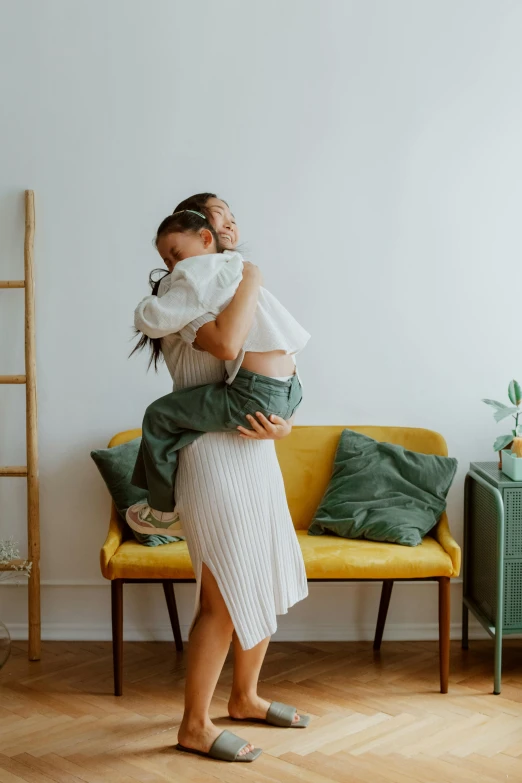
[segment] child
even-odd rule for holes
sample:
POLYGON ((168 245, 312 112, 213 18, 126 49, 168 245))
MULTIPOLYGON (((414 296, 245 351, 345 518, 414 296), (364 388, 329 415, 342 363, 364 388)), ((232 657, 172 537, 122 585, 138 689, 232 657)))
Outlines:
MULTIPOLYGON (((127 520, 132 529, 141 533, 175 533, 179 525, 174 509, 174 486, 178 451, 206 432, 233 431, 243 424, 246 415, 261 411, 290 419, 303 398, 297 373, 283 377, 272 377, 241 367, 247 352, 249 357, 276 352, 292 357, 305 346, 310 336, 268 291, 261 287, 253 322, 245 343, 238 356, 225 362, 228 377, 222 382, 175 391, 149 405, 143 421, 143 439, 131 482, 148 490, 148 503, 136 504, 127 510, 127 520)), ((207 321, 213 320, 231 301, 243 276, 243 260, 238 252, 220 251, 220 241, 211 223, 203 212, 185 209, 168 216, 158 228, 156 246, 168 238, 170 274, 161 281, 157 296, 146 297, 135 310, 135 326, 152 340, 178 332, 195 320, 205 316, 207 321)))

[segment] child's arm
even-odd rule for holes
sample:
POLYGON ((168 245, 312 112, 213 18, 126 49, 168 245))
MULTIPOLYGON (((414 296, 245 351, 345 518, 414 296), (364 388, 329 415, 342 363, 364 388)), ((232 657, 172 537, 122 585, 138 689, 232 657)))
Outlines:
POLYGON ((151 338, 160 338, 170 334, 178 332, 189 323, 207 312, 205 305, 201 302, 192 283, 185 278, 181 278, 174 281, 169 290, 162 296, 149 295, 140 302, 135 311, 134 322, 136 329, 151 338))

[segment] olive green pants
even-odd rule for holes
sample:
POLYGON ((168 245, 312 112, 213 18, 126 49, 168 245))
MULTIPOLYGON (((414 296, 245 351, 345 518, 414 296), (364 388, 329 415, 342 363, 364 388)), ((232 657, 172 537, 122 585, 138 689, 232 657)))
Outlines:
POLYGON ((175 507, 174 488, 179 450, 207 432, 235 431, 238 426, 250 427, 246 416, 260 411, 267 416, 274 414, 288 420, 300 404, 302 397, 301 385, 296 374, 289 381, 280 381, 241 369, 231 385, 224 382, 188 388, 173 392, 157 400, 147 408, 143 422, 142 440, 131 483, 148 491, 148 503, 154 509, 164 512, 171 512, 175 507))

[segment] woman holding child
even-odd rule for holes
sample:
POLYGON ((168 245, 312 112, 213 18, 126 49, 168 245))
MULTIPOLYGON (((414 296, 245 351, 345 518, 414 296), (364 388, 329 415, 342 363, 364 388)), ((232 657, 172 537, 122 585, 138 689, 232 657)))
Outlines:
POLYGON ((181 202, 159 228, 155 244, 170 273, 159 285, 158 296, 148 297, 136 309, 136 326, 143 334, 142 345, 150 338, 156 358, 160 349, 174 382, 175 392, 150 406, 145 417, 143 445, 133 481, 149 490, 148 504, 129 509, 128 523, 141 532, 167 532, 175 523, 172 495, 187 542, 197 581, 195 613, 189 636, 184 715, 178 733, 178 749, 232 761, 252 761, 262 752, 230 732, 220 732, 209 717, 210 703, 231 642, 234 650, 234 674, 228 709, 231 717, 238 720, 260 720, 278 726, 305 728, 309 719, 290 706, 261 699, 257 693, 258 678, 271 635, 277 630, 276 617, 307 596, 307 584, 302 557, 289 512, 274 442, 290 433, 292 416, 302 397, 294 359, 309 337, 282 306, 262 286, 260 270, 234 252, 240 235, 227 203, 212 194, 200 194, 181 202), (217 296, 216 308, 206 303, 217 296), (177 320, 183 311, 186 315, 182 324, 177 320))

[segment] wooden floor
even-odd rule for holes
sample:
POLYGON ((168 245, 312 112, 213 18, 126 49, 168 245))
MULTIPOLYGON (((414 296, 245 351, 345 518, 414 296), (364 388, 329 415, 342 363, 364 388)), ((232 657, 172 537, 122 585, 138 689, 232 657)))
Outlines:
POLYGON ((41 663, 28 663, 25 643, 15 641, 13 654, 0 674, 0 783, 61 783, 129 783, 233 781, 308 783, 439 783, 522 781, 522 640, 506 642, 502 696, 492 696, 493 643, 474 641, 466 654, 453 642, 449 695, 439 695, 436 643, 383 643, 382 652, 374 657, 369 643, 272 643, 262 674, 261 695, 294 704, 313 715, 307 730, 278 729, 265 726, 233 723, 225 716, 232 667, 227 662, 212 709, 217 725, 229 728, 265 750, 254 764, 228 764, 179 753, 173 749, 181 713, 185 658, 168 643, 125 643, 124 696, 113 697, 111 648, 109 643, 44 642, 41 663))

